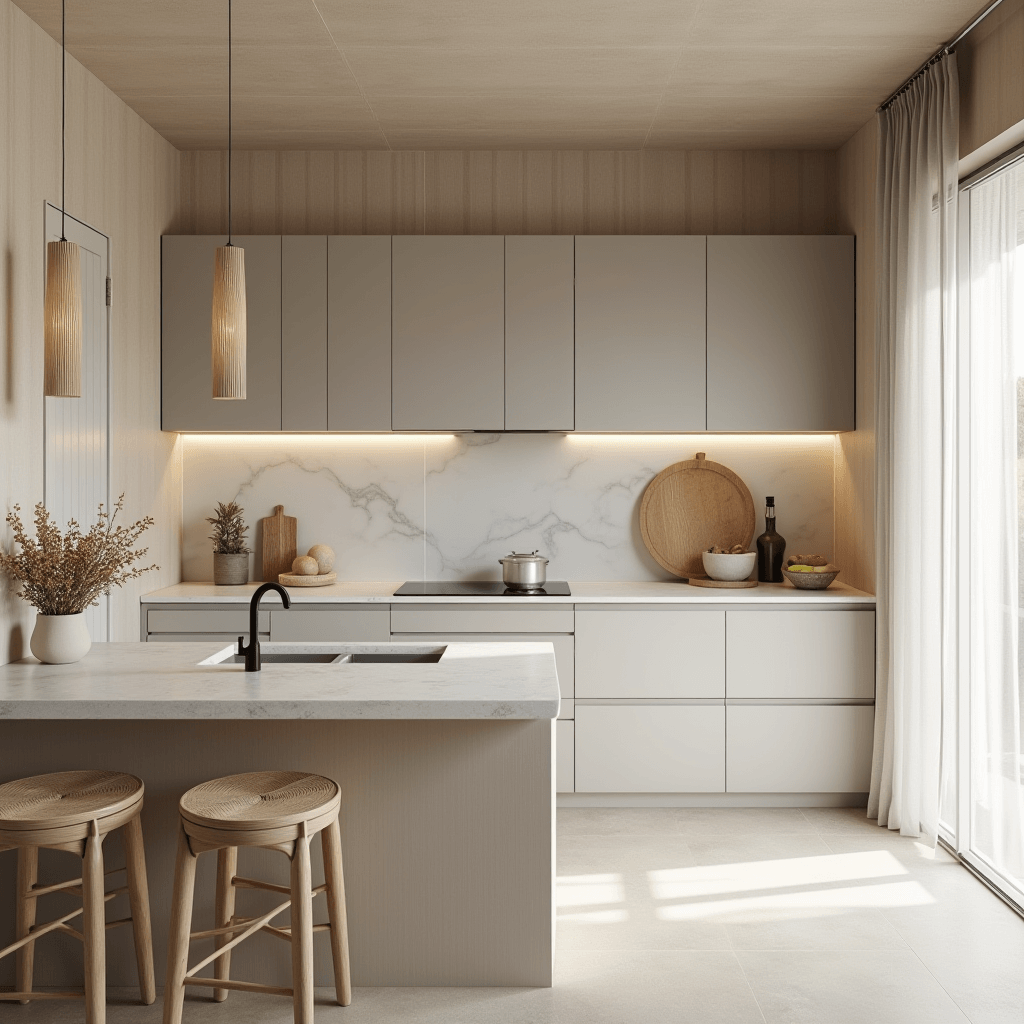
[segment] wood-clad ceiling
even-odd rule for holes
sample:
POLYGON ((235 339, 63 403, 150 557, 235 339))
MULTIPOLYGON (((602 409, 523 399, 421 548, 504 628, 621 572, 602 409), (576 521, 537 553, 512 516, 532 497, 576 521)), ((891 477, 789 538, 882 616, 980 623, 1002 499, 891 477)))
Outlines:
MULTIPOLYGON (((837 148, 868 120, 876 104, 976 13, 980 0, 235 0, 235 145, 252 149, 671 149, 837 148)), ((178 149, 220 149, 226 141, 226 0, 68 0, 68 50, 178 149)), ((59 40, 60 0, 15 0, 18 6, 59 40)))

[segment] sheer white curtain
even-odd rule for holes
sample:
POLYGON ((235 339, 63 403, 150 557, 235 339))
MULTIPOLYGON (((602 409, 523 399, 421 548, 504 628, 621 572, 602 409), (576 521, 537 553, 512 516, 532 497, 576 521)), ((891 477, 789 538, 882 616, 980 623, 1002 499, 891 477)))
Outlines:
POLYGON ((970 638, 971 848, 1024 890, 1024 791, 1021 756, 1021 675, 1018 658, 1021 512, 1019 490, 1024 484, 1024 474, 1018 470, 1024 450, 1020 406, 1024 390, 1024 168, 1017 163, 970 189, 970 538, 970 638))
POLYGON ((868 816, 907 835, 938 836, 942 684, 953 601, 948 597, 952 564, 952 465, 954 426, 955 256, 958 144, 958 93, 955 55, 946 55, 928 68, 879 117, 880 137, 878 179, 879 298, 876 328, 876 433, 877 675, 875 738, 868 816))

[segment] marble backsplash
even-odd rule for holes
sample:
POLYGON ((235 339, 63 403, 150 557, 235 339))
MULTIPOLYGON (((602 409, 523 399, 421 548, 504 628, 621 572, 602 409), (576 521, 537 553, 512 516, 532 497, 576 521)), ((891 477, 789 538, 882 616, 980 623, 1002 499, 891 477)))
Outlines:
MULTIPOLYGON (((791 551, 811 551, 832 557, 834 538, 834 436, 469 434, 463 435, 336 435, 186 436, 183 449, 183 581, 212 580, 212 551, 206 519, 218 501, 236 500, 245 508, 251 547, 259 549, 258 521, 279 504, 298 519, 299 553, 320 542, 336 549, 338 579, 358 581, 501 578, 497 559, 512 550, 541 550, 550 560, 548 578, 597 581, 671 578, 647 555, 638 528, 638 509, 645 487, 658 471, 699 451, 737 472, 751 490, 757 513, 755 536, 762 531, 761 504, 766 493, 776 496, 778 527, 791 551)), ((260 578, 259 558, 253 555, 251 578, 260 578)))

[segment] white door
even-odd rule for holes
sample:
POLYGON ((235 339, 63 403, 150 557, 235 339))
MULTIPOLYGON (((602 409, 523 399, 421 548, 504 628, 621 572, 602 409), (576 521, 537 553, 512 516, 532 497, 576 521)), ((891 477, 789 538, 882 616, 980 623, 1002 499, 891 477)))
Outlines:
MULTIPOLYGON (((82 299, 82 392, 80 398, 45 398, 45 454, 44 499, 47 509, 63 529, 70 518, 78 521, 84 534, 95 521, 100 502, 109 511, 109 377, 108 364, 109 324, 105 285, 109 272, 109 238, 69 216, 64 217, 64 236, 80 246, 82 299)), ((108 598, 101 596, 98 606, 87 609, 86 620, 92 641, 107 641, 109 634, 108 598)), ((61 211, 47 204, 45 212, 45 242, 61 239, 61 211)))

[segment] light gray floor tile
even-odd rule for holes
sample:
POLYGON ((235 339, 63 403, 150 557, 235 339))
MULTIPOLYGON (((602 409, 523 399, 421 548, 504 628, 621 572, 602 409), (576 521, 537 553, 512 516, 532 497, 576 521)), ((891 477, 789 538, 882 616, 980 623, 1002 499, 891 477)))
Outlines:
POLYGON ((676 813, 678 830, 685 835, 718 834, 722 835, 741 834, 759 835, 790 834, 815 834, 817 830, 798 808, 677 808, 676 813))
POLYGON ((820 833, 868 833, 880 831, 876 819, 869 819, 866 815, 866 807, 844 807, 842 808, 802 808, 802 813, 811 825, 820 833))
POLYGON ((671 808, 560 808, 557 813, 557 827, 559 836, 580 835, 653 835, 677 833, 677 809, 671 808))
POLYGON ((911 950, 823 952, 789 951, 784 952, 742 951, 737 953, 767 1024, 966 1024, 968 1019, 911 950))

